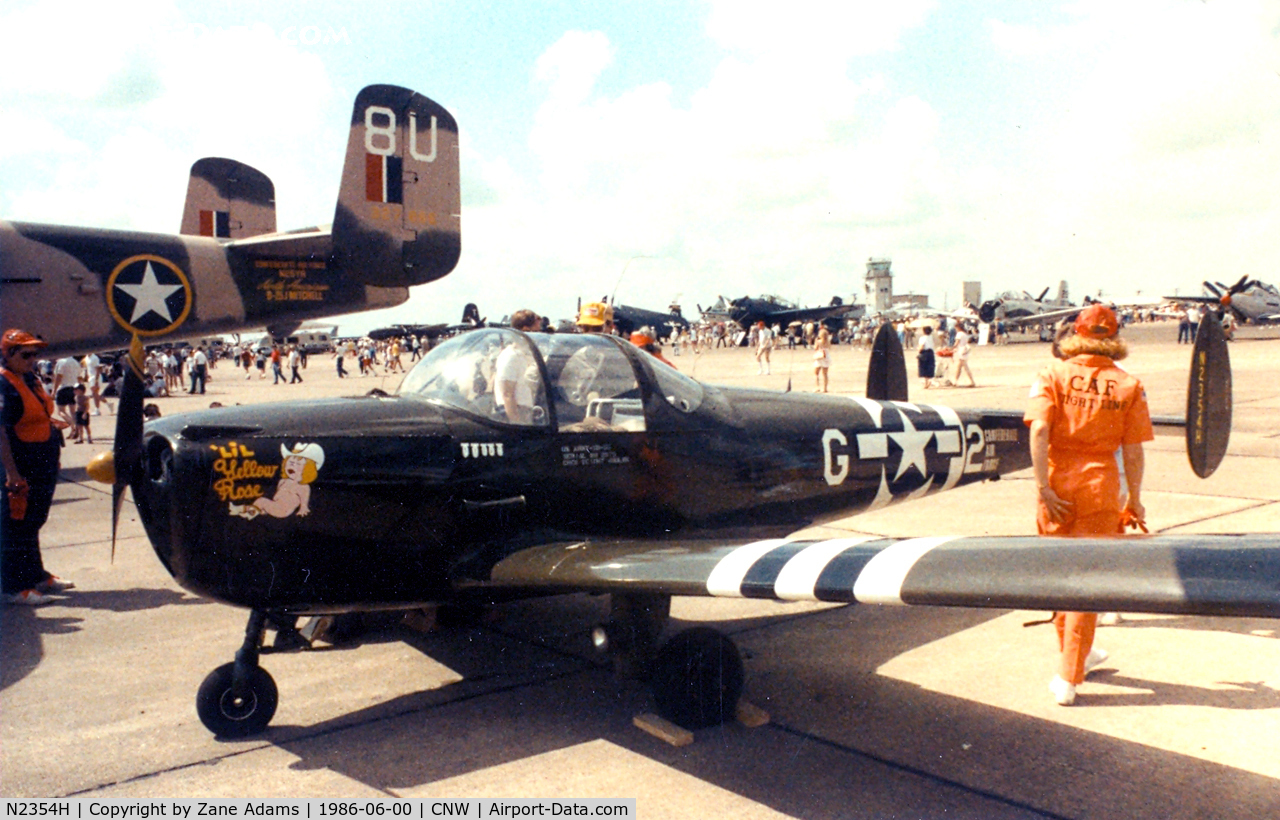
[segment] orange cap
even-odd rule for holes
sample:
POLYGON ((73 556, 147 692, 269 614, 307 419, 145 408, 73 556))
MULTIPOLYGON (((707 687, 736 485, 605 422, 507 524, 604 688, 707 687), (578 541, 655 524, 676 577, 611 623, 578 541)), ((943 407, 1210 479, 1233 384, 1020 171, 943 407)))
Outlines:
POLYGON ((1107 306, 1095 303, 1081 311, 1077 317, 1074 327, 1075 334, 1097 339, 1109 338, 1115 336, 1119 330, 1118 320, 1113 310, 1107 306))
POLYGON ((643 347, 647 345, 655 343, 655 339, 646 333, 641 331, 636 331, 631 334, 630 339, 631 343, 637 346, 643 347))
POLYGON ((0 349, 6 352, 16 347, 25 347, 30 346, 43 348, 47 346, 46 342, 20 329, 13 328, 5 331, 0 342, 0 349))

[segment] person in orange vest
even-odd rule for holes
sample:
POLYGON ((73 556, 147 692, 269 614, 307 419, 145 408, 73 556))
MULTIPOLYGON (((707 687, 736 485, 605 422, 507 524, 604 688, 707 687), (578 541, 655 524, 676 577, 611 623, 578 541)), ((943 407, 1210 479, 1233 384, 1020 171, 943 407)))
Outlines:
POLYGON ((657 343, 653 333, 652 329, 646 326, 632 333, 630 337, 631 343, 644 350, 660 361, 673 368, 677 367, 663 355, 660 347, 657 343))
MULTIPOLYGON (((1118 337, 1119 323, 1113 310, 1097 303, 1079 313, 1073 333, 1058 344, 1063 359, 1050 364, 1039 375, 1032 388, 1024 420, 1030 427, 1032 464, 1038 492, 1037 525, 1039 534, 1059 536, 1117 536, 1125 523, 1142 522, 1146 514, 1140 499, 1144 468, 1143 443, 1154 438, 1146 396, 1140 381, 1114 364, 1128 355, 1126 343, 1118 337), (1121 449, 1128 495, 1123 502, 1115 451, 1121 449)), ((1092 648, 1097 613, 1061 612, 1054 615, 1061 655, 1058 673, 1050 683, 1050 690, 1059 705, 1071 705, 1086 674, 1109 657, 1104 650, 1092 648)))
POLYGON ((34 371, 35 359, 45 342, 20 329, 9 329, 0 338, 0 415, 4 424, 0 436, 0 460, 3 464, 4 476, 0 538, 0 569, 3 596, 5 603, 34 606, 52 602, 54 594, 73 588, 73 584, 48 573, 43 566, 39 545, 39 531, 47 519, 57 479, 64 421, 52 417, 54 405, 34 371))

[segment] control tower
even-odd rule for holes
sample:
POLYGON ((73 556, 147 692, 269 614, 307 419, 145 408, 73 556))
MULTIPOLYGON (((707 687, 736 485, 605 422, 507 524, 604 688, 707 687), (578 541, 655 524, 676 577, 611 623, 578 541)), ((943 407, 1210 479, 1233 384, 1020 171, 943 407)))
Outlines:
POLYGON ((891 263, 890 258, 868 258, 865 279, 865 284, 867 309, 869 313, 882 312, 889 310, 892 305, 892 281, 893 275, 890 269, 891 263))

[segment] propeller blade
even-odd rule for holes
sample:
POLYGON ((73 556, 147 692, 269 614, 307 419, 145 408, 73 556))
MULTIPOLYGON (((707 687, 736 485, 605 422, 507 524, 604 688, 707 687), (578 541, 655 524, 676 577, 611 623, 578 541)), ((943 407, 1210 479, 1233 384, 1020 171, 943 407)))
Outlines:
POLYGON ((1229 294, 1233 295, 1242 291, 1247 287, 1248 274, 1241 277, 1236 284, 1229 289, 1229 294))
POLYGON ((1221 290, 1212 283, 1205 281, 1202 283, 1206 290, 1212 293, 1215 298, 1221 298, 1226 287, 1224 284, 1221 290))
POLYGON ((908 401, 908 378, 903 350, 897 334, 891 323, 886 322, 879 327, 873 342, 867 378, 866 398, 883 401, 908 401))
POLYGON ((1038 297, 1036 297, 1035 301, 1039 302, 1043 301, 1045 297, 1048 293, 1051 287, 1046 287, 1038 297))
POLYGON ((111 552, 111 563, 114 564, 114 557, 116 549, 116 538, 119 516, 123 505, 124 491, 124 486, 118 483, 113 485, 112 492, 112 529, 111 552))
POLYGON ((1186 410, 1186 446, 1189 460, 1196 475, 1206 479, 1219 465, 1227 449, 1230 433, 1232 410, 1231 372, 1227 345, 1220 321, 1214 321, 1214 314, 1210 313, 1200 324, 1193 347, 1186 410))
POLYGON ((144 385, 142 376, 144 351, 140 339, 134 335, 127 357, 122 390, 117 411, 117 420, 113 454, 115 477, 113 489, 112 538, 111 556, 114 562, 115 546, 119 515, 122 507, 124 492, 138 473, 141 465, 144 385))

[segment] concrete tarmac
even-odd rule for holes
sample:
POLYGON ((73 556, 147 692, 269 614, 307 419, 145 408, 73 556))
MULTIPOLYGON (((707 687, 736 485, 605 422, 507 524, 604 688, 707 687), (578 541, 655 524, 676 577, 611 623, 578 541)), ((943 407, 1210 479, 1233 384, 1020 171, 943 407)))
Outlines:
MULTIPOLYGON (((1057 655, 1051 626, 1023 627, 1044 613, 676 599, 672 627, 703 621, 730 632, 745 654, 747 699, 771 713, 771 723, 753 730, 738 724, 698 732, 692 746, 675 748, 631 726, 632 717, 653 707, 642 687, 616 681, 591 651, 586 631, 608 613, 604 599, 575 595, 501 606, 479 624, 422 633, 387 621, 358 644, 319 644, 312 650, 263 656, 280 689, 280 708, 266 735, 233 743, 214 740, 194 714, 195 691, 208 671, 231 660, 243 634, 246 612, 201 600, 175 585, 151 552, 131 504, 126 503, 114 563, 110 554, 110 489, 87 480, 83 465, 112 439, 113 415, 93 417, 96 446, 68 444, 51 520, 41 534, 46 566, 79 586, 57 604, 36 609, 4 607, 0 617, 0 794, 32 797, 636 797, 642 817, 1280 818, 1280 621, 1130 615, 1097 635, 1112 657, 1082 685, 1076 707, 1057 707, 1047 690, 1057 655)), ((1179 437, 1162 435, 1148 447, 1144 498, 1153 532, 1280 532, 1279 331, 1246 328, 1232 347, 1236 420, 1228 458, 1210 480, 1193 477, 1179 437)), ((836 522, 820 533, 896 535, 1034 533, 1030 472, 836 522)), ((332 357, 316 356, 298 385, 275 385, 220 362, 204 396, 160 399, 165 415, 197 407, 363 393, 372 388, 395 389, 399 375, 336 379, 332 357)), ((963 407, 1021 407, 1047 344, 976 348, 972 361, 978 388, 925 390, 912 378, 912 400, 963 407)), ((712 383, 813 390, 812 360, 806 351, 775 350, 770 375, 761 375, 749 350, 666 353, 682 370, 712 383)), ((1174 344, 1175 324, 1128 328, 1133 351, 1125 366, 1145 380, 1153 412, 1182 415, 1189 347, 1174 344)), ((833 352, 831 391, 861 396, 868 353, 839 345, 833 352)))

